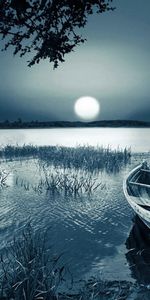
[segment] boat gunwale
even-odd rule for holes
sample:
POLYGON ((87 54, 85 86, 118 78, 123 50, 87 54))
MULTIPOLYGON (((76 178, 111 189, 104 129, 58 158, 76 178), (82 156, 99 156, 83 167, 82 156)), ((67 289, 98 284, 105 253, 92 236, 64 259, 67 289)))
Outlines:
POLYGON ((127 183, 129 183, 129 181, 130 177, 134 175, 134 173, 136 173, 139 169, 139 172, 142 167, 142 164, 141 164, 137 166, 128 173, 123 181, 123 189, 125 196, 126 196, 130 197, 127 191, 127 183))

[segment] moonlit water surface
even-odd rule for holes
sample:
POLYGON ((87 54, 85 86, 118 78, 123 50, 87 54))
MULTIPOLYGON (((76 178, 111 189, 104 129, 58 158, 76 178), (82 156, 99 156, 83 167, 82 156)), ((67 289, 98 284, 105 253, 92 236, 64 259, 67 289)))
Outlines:
POLYGON ((116 149, 118 147, 123 148, 127 147, 127 148, 131 147, 132 152, 141 152, 150 151, 150 138, 149 140, 150 132, 150 128, 68 128, 62 129, 58 128, 56 129, 12 129, 0 130, 0 146, 5 146, 9 144, 14 145, 19 144, 17 145, 30 144, 39 146, 48 145, 55 145, 70 146, 84 145, 101 146, 108 147, 108 144, 112 149, 116 149))
POLYGON ((94 276, 101 276, 101 272, 104 277, 111 279, 126 280, 131 277, 129 268, 125 257, 126 249, 124 243, 128 235, 129 229, 132 223, 132 211, 124 197, 122 187, 122 183, 123 177, 127 170, 122 170, 122 172, 114 175, 101 174, 97 175, 97 180, 102 181, 105 185, 104 189, 99 188, 89 196, 87 194, 75 198, 70 196, 66 196, 62 194, 54 196, 49 193, 36 193, 32 186, 37 185, 41 177, 41 172, 38 165, 38 160, 33 159, 18 161, 1 162, 1 167, 10 173, 7 181, 8 187, 0 190, 0 252, 7 248, 15 233, 17 235, 21 228, 24 228, 25 224, 30 220, 34 228, 43 232, 48 229, 48 244, 53 246, 54 251, 59 254, 64 253, 63 257, 65 265, 69 267, 74 279, 77 280, 94 276), (27 191, 24 187, 28 182, 30 186, 27 191))
MULTIPOLYGON (((89 197, 85 195, 76 199, 62 196, 54 197, 47 193, 37 194, 31 186, 38 183, 41 175, 36 158, 22 161, 16 160, 1 162, 1 168, 5 169, 9 174, 7 183, 9 187, 0 190, 0 251, 4 249, 12 239, 14 234, 21 230, 30 219, 35 229, 43 231, 49 229, 49 241, 50 245, 54 245, 54 250, 58 253, 64 253, 64 263, 68 265, 75 279, 88 278, 92 276, 104 276, 102 278, 122 280, 132 280, 128 259, 126 259, 127 250, 125 243, 128 238, 132 225, 133 212, 124 197, 122 186, 123 178, 133 167, 141 162, 141 153, 133 156, 132 165, 123 168, 120 173, 106 175, 101 179, 102 174, 97 175, 97 180, 106 183, 106 188, 97 190, 89 197), (29 190, 24 187, 29 181, 30 186, 29 190)), ((34 129, 12 130, 0 130, 0 146, 29 144, 38 145, 61 145, 66 146, 87 145, 110 147, 115 149, 119 146, 120 148, 131 147, 133 152, 150 151, 150 142, 148 138, 150 133, 150 129, 126 128, 86 128, 78 129, 74 129, 34 129)))

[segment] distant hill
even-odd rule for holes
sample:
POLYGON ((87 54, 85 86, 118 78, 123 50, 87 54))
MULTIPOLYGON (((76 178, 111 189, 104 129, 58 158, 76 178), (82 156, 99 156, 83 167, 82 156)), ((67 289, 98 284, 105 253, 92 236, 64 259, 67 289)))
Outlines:
POLYGON ((20 119, 16 120, 18 121, 11 122, 7 120, 3 122, 0 122, 0 129, 12 129, 31 128, 69 128, 76 127, 74 128, 87 127, 139 127, 143 128, 150 127, 150 122, 131 120, 105 120, 101 121, 85 122, 75 121, 77 122, 63 121, 48 121, 44 122, 38 121, 25 122, 20 119))

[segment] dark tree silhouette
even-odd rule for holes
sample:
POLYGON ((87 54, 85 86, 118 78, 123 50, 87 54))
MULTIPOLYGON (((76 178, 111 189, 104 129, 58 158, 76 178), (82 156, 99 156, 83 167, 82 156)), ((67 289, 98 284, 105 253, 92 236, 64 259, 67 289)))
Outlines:
POLYGON ((28 65, 31 66, 43 59, 48 58, 50 62, 54 62, 54 68, 58 67, 58 63, 64 61, 64 55, 74 50, 75 46, 84 43, 85 39, 78 33, 78 29, 86 25, 88 15, 95 13, 102 13, 114 9, 111 5, 112 0, 27 0, 0 0, 0 34, 4 42, 5 47, 1 50, 6 50, 10 46, 14 46, 14 54, 19 53, 21 57, 26 54, 32 52, 32 57, 30 61, 28 61, 28 65))

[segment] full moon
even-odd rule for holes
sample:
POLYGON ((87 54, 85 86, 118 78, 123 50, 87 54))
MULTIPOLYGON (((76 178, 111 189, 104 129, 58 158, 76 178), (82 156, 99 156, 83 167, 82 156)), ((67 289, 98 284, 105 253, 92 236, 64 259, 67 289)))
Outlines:
POLYGON ((76 100, 74 108, 76 114, 81 118, 85 120, 92 120, 96 118, 100 111, 100 105, 96 98, 87 96, 83 96, 85 97, 80 97, 80 98, 76 100))

